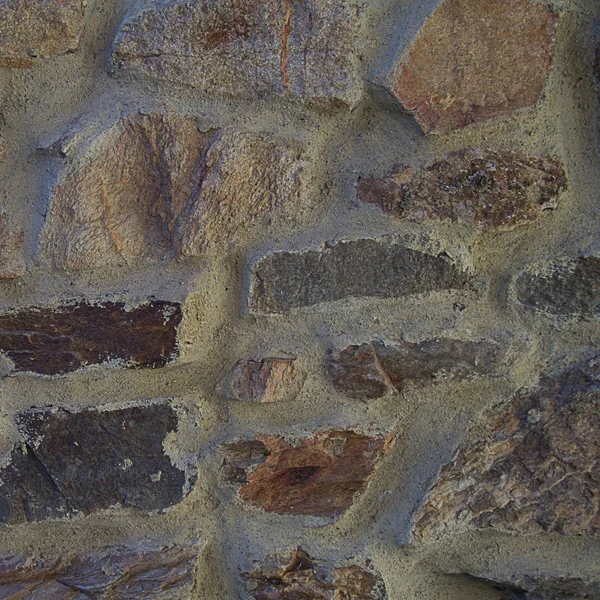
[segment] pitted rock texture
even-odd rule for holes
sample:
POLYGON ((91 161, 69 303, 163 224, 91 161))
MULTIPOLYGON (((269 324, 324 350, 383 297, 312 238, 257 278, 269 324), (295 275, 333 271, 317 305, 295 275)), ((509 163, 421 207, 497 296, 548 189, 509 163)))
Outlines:
POLYGON ((125 409, 111 406, 77 410, 66 408, 33 409, 17 414, 16 423, 24 442, 13 449, 10 462, 0 470, 0 522, 11 525, 20 523, 79 516, 114 507, 134 507, 146 512, 163 510, 181 501, 187 494, 196 476, 173 465, 163 446, 168 435, 177 431, 178 418, 174 409, 167 401, 158 401, 125 409))
POLYGON ((188 546, 173 546, 150 550, 116 547, 87 556, 83 555, 64 560, 31 560, 26 557, 6 555, 0 557, 0 598, 8 600, 100 600, 131 600, 145 598, 156 600, 191 600, 196 585, 195 570, 198 557, 197 550, 188 546))
POLYGON ((593 256, 581 256, 573 260, 560 261, 525 271, 516 279, 515 288, 518 300, 525 308, 557 316, 587 318, 600 316, 600 258, 593 256))
POLYGON ((532 158, 516 152, 496 152, 467 148, 449 154, 425 168, 398 167, 383 179, 363 178, 358 180, 357 195, 360 201, 378 206, 383 210, 399 218, 420 223, 428 219, 467 223, 484 230, 497 229, 505 230, 536 219, 543 210, 556 207, 560 193, 566 188, 566 177, 562 163, 551 156, 532 158))
POLYGON ((486 435, 461 447, 452 462, 444 466, 415 519, 413 536, 416 541, 432 541, 443 535, 458 531, 491 528, 498 531, 525 535, 546 533, 595 536, 600 534, 600 478, 597 471, 600 458, 600 383, 598 359, 571 368, 553 377, 544 377, 535 392, 517 394, 486 426, 486 435))
POLYGON ((83 32, 84 20, 84 0, 0 0, 0 67, 21 68, 32 67, 37 60, 55 57, 77 49, 83 32))
POLYGON ((178 356, 177 328, 182 318, 180 303, 152 300, 145 304, 130 308, 123 302, 102 302, 95 304, 84 301, 57 307, 30 307, 0 314, 0 351, 12 361, 17 372, 30 372, 46 375, 53 375, 69 373, 87 365, 99 365, 115 361, 129 368, 153 368, 162 367, 178 356))
POLYGON ((291 400, 297 396, 301 389, 304 379, 295 364, 295 359, 289 358, 266 358, 258 360, 239 360, 232 371, 218 386, 218 392, 229 398, 242 401, 271 403, 272 402, 291 400))
POLYGON ((7 215, 0 205, 0 279, 5 278, 15 278, 25 273, 25 261, 23 251, 24 232, 14 227, 7 215))
POLYGON ((254 262, 251 268, 251 278, 248 305, 252 311, 266 313, 285 313, 293 309, 353 297, 394 298, 436 291, 471 288, 472 275, 458 266, 444 254, 436 256, 406 247, 397 242, 391 235, 380 239, 361 239, 350 241, 328 242, 319 248, 300 251, 270 253, 254 262))
POLYGON ((416 120, 425 132, 443 133, 462 128, 472 123, 513 112, 536 104, 542 94, 553 60, 558 17, 546 4, 536 0, 444 0, 425 22, 414 43, 390 79, 390 90, 398 97, 404 108, 414 112, 416 120))
POLYGON ((368 570, 357 564, 342 567, 327 561, 315 560, 300 548, 298 548, 288 556, 275 555, 265 557, 262 567, 245 576, 249 593, 256 600, 286 600, 310 598, 316 600, 386 600, 387 596, 384 583, 379 574, 368 570))
POLYGON ((41 234, 40 253, 42 258, 57 268, 72 269, 99 267, 134 259, 160 260, 199 255, 207 248, 230 244, 241 231, 254 221, 284 207, 298 209, 305 163, 301 149, 296 142, 277 142, 262 135, 223 130, 200 131, 195 118, 162 110, 156 112, 127 116, 90 143, 91 148, 80 160, 66 166, 52 194, 47 219, 41 234))
POLYGON ((491 375, 496 372, 506 353, 506 349, 499 344, 481 341, 463 341, 455 339, 439 338, 416 343, 400 341, 387 344, 379 340, 366 344, 349 346, 338 353, 330 352, 324 364, 337 390, 355 398, 372 399, 381 397, 389 393, 397 393, 409 387, 423 387, 441 381, 454 380, 459 381, 479 376, 491 375))
POLYGON ((227 454, 223 466, 225 478, 231 483, 242 484, 239 495, 242 500, 262 507, 265 511, 280 514, 309 515, 336 519, 347 510, 367 487, 369 479, 375 470, 379 459, 387 452, 392 435, 368 435, 349 430, 331 430, 290 442, 279 436, 255 435, 253 440, 235 442, 224 447, 227 454))
POLYGON ((357 8, 346 0, 331 0, 324 2, 313 0, 233 0, 202 0, 195 2, 184 1, 152 2, 124 23, 116 41, 113 62, 115 68, 219 93, 247 96, 289 92, 302 98, 353 104, 359 93, 354 64, 355 45, 358 31, 357 8))

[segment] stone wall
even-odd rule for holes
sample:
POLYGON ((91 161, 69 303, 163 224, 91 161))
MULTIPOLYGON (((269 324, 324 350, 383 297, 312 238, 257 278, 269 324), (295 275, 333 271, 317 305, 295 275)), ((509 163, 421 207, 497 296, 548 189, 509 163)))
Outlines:
POLYGON ((591 0, 0 0, 0 565, 0 598, 13 599, 463 600, 600 598, 600 270, 598 112, 600 1, 591 0))

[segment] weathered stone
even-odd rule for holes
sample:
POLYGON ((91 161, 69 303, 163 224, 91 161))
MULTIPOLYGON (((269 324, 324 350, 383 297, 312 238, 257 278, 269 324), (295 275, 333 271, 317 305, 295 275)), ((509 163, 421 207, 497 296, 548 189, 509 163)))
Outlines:
POLYGON ((214 1, 201 0, 197 2, 181 1, 153 2, 123 24, 115 45, 113 63, 118 69, 136 72, 209 91, 227 94, 251 95, 278 94, 288 92, 307 99, 321 99, 354 103, 360 92, 354 65, 358 23, 357 8, 346 0, 331 0, 326 3, 310 0, 267 0, 260 2, 254 0, 214 1))
POLYGON ((266 557, 262 567, 245 576, 249 592, 255 600, 290 600, 294 599, 335 600, 385 600, 387 596, 385 585, 379 574, 356 564, 341 567, 328 562, 312 559, 302 548, 298 548, 287 556, 271 555, 266 557))
POLYGON ((254 402, 262 402, 267 403, 294 399, 300 391, 303 383, 303 378, 295 364, 295 359, 289 358, 266 358, 259 360, 240 360, 229 375, 218 385, 218 391, 225 396, 236 400, 254 402))
POLYGON ((0 67, 24 68, 33 66, 36 60, 58 56, 77 49, 83 31, 85 2, 81 0, 0 0, 0 67))
POLYGON ((566 176, 561 162, 551 157, 531 158, 515 152, 493 152, 467 148, 449 154, 425 168, 398 167, 384 179, 359 178, 357 189, 358 200, 375 205, 399 218, 421 223, 427 219, 468 223, 482 229, 511 229, 518 225, 536 219, 542 211, 556 206, 560 192, 566 188, 566 176))
POLYGON ((251 268, 251 279, 248 304, 251 311, 267 313, 285 313, 292 309, 352 297, 367 297, 390 298, 407 296, 435 291, 470 288, 472 275, 455 264, 446 254, 435 255, 405 247, 392 236, 377 239, 365 239, 325 243, 320 248, 289 252, 284 251, 270 253, 254 262, 251 268))
POLYGON ((196 548, 186 546, 174 546, 151 550, 135 550, 131 548, 114 548, 87 556, 79 556, 63 560, 33 560, 18 556, 0 556, 0 598, 7 600, 98 600, 131 600, 145 598, 156 600, 191 600, 196 583, 195 571, 198 555, 196 548))
POLYGON ((387 344, 381 340, 366 344, 349 346, 339 353, 329 352, 325 365, 337 390, 355 398, 378 398, 389 393, 397 393, 408 387, 423 387, 444 380, 461 380, 494 374, 504 358, 507 349, 496 343, 480 341, 475 342, 444 338, 427 340, 419 343, 412 343, 401 341, 387 344))
POLYGON ((515 289, 518 300, 525 308, 564 317, 578 317, 583 318, 600 316, 600 258, 593 256, 587 256, 568 261, 560 261, 545 265, 536 271, 532 269, 524 272, 516 279, 515 289))
POLYGON ((10 462, 0 470, 0 523, 13 524, 89 514, 113 507, 134 507, 146 512, 165 509, 181 501, 187 494, 195 476, 173 465, 163 448, 167 435, 177 430, 178 420, 175 411, 167 401, 161 401, 128 408, 103 407, 99 409, 32 409, 19 414, 15 421, 25 443, 14 448, 10 462))
POLYGON ((406 109, 414 112, 416 120, 425 132, 442 133, 461 128, 475 122, 510 113, 537 104, 544 87, 554 58, 554 43, 559 17, 545 4, 536 0, 444 0, 425 22, 413 45, 390 78, 389 86, 406 109))
POLYGON ((87 268, 119 263, 126 259, 149 259, 154 261, 201 254, 207 247, 219 247, 232 242, 250 223, 283 207, 297 207, 300 199, 304 163, 299 145, 292 142, 278 142, 261 135, 223 130, 200 131, 195 119, 166 110, 126 117, 90 143, 91 149, 79 160, 66 166, 52 194, 48 216, 41 235, 40 252, 42 258, 58 268, 87 268))
POLYGON ((84 301, 58 307, 30 307, 0 314, 0 351, 13 361, 16 371, 52 375, 69 373, 87 365, 96 365, 117 361, 127 368, 154 368, 163 366, 178 356, 177 328, 182 319, 181 306, 177 303, 153 300, 145 304, 130 308, 123 302, 103 302, 94 304, 84 301))
POLYGON ((281 514, 308 515, 336 518, 348 509, 365 489, 379 459, 387 451, 391 436, 381 435, 370 436, 350 430, 331 430, 290 442, 279 436, 255 435, 254 439, 226 445, 227 456, 223 466, 225 477, 230 482, 243 484, 239 493, 242 500, 260 506, 266 511, 281 514))
POLYGON ((0 278, 12 278, 17 277, 23 274, 25 270, 25 264, 23 250, 24 232, 15 228, 10 222, 8 216, 0 205, 0 278))
POLYGON ((416 516, 413 532, 416 541, 431 541, 443 534, 466 530, 490 528, 503 532, 526 534, 551 533, 569 535, 600 535, 600 478, 597 471, 600 458, 600 385, 598 360, 573 367, 553 377, 544 377, 535 392, 517 394, 486 426, 486 435, 461 447, 452 462, 443 467, 434 485, 416 516))

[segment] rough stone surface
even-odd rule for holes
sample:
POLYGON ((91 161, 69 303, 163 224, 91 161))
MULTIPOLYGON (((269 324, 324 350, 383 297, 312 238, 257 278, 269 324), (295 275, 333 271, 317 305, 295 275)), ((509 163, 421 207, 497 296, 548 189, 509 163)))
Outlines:
POLYGON ((87 556, 78 556, 72 559, 49 561, 33 561, 21 556, 0 556, 0 598, 7 600, 97 600, 134 600, 145 598, 156 600, 191 600, 196 583, 195 574, 197 551, 192 547, 175 546, 151 550, 137 550, 130 548, 114 548, 87 556))
MULTIPOLYGON (((23 252, 23 240, 24 236, 23 232, 16 229, 11 223, 9 218, 0 205, 0 278, 13 278, 22 275, 25 271, 25 264, 23 252)), ((0 139, 0 161, 2 158, 1 153, 2 149, 0 139)))
POLYGON ((224 475, 229 482, 243 484, 239 493, 241 499, 261 507, 268 512, 336 518, 348 509, 365 489, 379 459, 387 450, 391 437, 387 435, 370 436, 350 430, 331 430, 298 440, 288 441, 281 437, 257 435, 252 440, 237 442, 225 446, 227 454, 224 464, 224 475))
POLYGON ((214 1, 203 0, 198 2, 154 2, 125 22, 118 37, 112 61, 118 69, 136 72, 209 91, 228 94, 253 95, 290 93, 304 98, 352 103, 358 94, 354 63, 355 43, 358 28, 357 9, 346 0, 319 2, 315 0, 269 0, 258 2, 254 0, 214 1))
POLYGON ((462 380, 478 376, 486 376, 494 373, 505 356, 506 349, 495 343, 480 341, 476 342, 442 338, 415 343, 401 341, 388 344, 382 341, 350 346, 338 353, 330 352, 325 362, 326 368, 337 390, 355 398, 378 398, 389 393, 397 393, 408 387, 422 387, 444 380, 462 380))
POLYGON ((444 0, 425 22, 412 47, 391 78, 389 86, 405 108, 414 112, 416 120, 425 132, 442 133, 461 128, 473 123, 535 105, 540 97, 553 61, 554 43, 559 17, 544 3, 533 0, 444 0))
POLYGON ((87 365, 99 365, 114 360, 130 368, 154 368, 164 366, 178 355, 177 328, 182 319, 181 306, 177 303, 154 300, 130 309, 122 302, 105 302, 94 304, 84 301, 58 307, 30 307, 0 314, 0 350, 13 362, 16 371, 52 375, 69 373, 87 365))
POLYGON ((329 562, 312 559, 302 548, 298 548, 290 554, 283 556, 275 555, 266 557, 261 568, 245 576, 248 583, 247 587, 254 600, 290 600, 294 599, 335 600, 385 600, 387 596, 385 586, 380 575, 355 564, 343 567, 334 565, 329 562))
POLYGON ((424 168, 399 167, 383 179, 363 178, 359 179, 357 190, 358 199, 366 203, 377 205, 383 210, 399 218, 421 223, 427 219, 468 223, 484 230, 497 229, 511 229, 518 225, 536 219, 542 211, 556 206, 560 192, 566 188, 566 176, 561 162, 551 157, 531 158, 517 152, 496 152, 467 148, 447 155, 442 159, 424 168))
POLYGON ((517 298, 525 308, 564 317, 600 317, 600 258, 593 256, 585 256, 569 261, 556 262, 545 266, 536 272, 532 270, 526 271, 517 277, 515 286, 517 298))
POLYGON ((84 16, 84 0, 0 0, 0 67, 22 68, 33 66, 37 60, 54 57, 77 49, 83 32, 84 16))
POLYGON ((253 402, 263 402, 267 403, 281 401, 291 400, 297 396, 303 384, 303 378, 295 364, 295 359, 287 358, 265 358, 260 360, 242 360, 237 363, 232 371, 218 387, 218 391, 227 397, 237 400, 253 402))
POLYGON ((319 248, 290 252, 273 252, 257 260, 251 267, 251 280, 248 304, 251 311, 267 313, 285 313, 292 309, 352 297, 368 297, 391 298, 435 291, 470 288, 471 275, 456 265, 445 255, 437 256, 405 247, 390 236, 378 239, 362 239, 350 241, 328 242, 319 248))
POLYGON ((181 501, 187 494, 195 476, 173 465, 163 448, 167 435, 177 430, 178 419, 174 409, 165 401, 127 408, 103 407, 99 409, 76 410, 64 408, 33 409, 17 414, 16 422, 24 444, 15 446, 9 463, 0 470, 0 522, 8 524, 41 521, 54 518, 81 516, 112 507, 134 507, 146 512, 165 509, 181 501))
POLYGON ((161 260, 201 254, 205 248, 230 244, 234 236, 262 215, 266 216, 283 206, 297 206, 300 199, 304 162, 301 149, 295 142, 277 142, 262 135, 223 130, 200 131, 195 118, 162 110, 156 112, 126 116, 91 144, 91 148, 82 159, 66 166, 52 194, 48 216, 41 235, 40 255, 55 267, 72 269, 98 267, 122 262, 126 259, 161 260))
POLYGON ((597 536, 600 532, 600 479, 597 474, 600 455, 600 383, 598 359, 571 368, 553 377, 543 378, 538 389, 532 393, 520 393, 503 407, 497 416, 487 424, 486 435, 462 447, 450 464, 444 466, 416 517, 413 532, 415 541, 431 541, 443 534, 470 529, 492 528, 498 531, 520 534, 537 534, 544 533, 597 536))

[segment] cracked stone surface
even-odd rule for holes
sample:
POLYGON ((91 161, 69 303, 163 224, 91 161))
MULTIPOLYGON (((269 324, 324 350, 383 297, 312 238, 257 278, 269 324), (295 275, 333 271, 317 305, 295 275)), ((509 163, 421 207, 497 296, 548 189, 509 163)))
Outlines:
POLYGON ((390 88, 400 101, 404 108, 413 112, 418 123, 426 133, 445 133, 493 117, 510 114, 517 110, 535 105, 540 98, 553 62, 554 44, 559 18, 545 3, 533 0, 444 0, 425 22, 412 46, 389 79, 390 88))
POLYGON ((309 515, 336 519, 350 507, 367 487, 369 479, 375 470, 379 459, 387 452, 392 436, 383 434, 371 436, 350 430, 330 430, 297 440, 289 441, 281 437, 255 434, 254 439, 232 443, 225 446, 226 457, 223 466, 224 477, 231 483, 242 484, 238 494, 242 500, 261 507, 266 511, 280 514, 309 515))
POLYGON ((153 262, 202 254, 206 248, 228 245, 252 223, 284 208, 299 208, 305 162, 300 146, 294 141, 276 141, 264 135, 225 130, 200 130, 194 117, 180 115, 166 109, 146 114, 129 115, 89 142, 88 149, 80 159, 66 164, 52 193, 48 215, 41 234, 40 253, 42 260, 59 269, 78 269, 120 264, 128 260, 145 259, 153 262))
POLYGON ((543 210, 555 208, 560 194, 567 186, 565 171, 561 162, 554 157, 529 157, 517 152, 497 152, 466 148, 449 154, 424 168, 398 166, 385 178, 362 178, 358 181, 357 196, 360 201, 378 206, 384 211, 398 218, 420 223, 428 219, 444 221, 467 223, 484 230, 509 230, 518 225, 535 220, 543 210))
POLYGON ((600 458, 600 362, 596 359, 572 367, 556 375, 543 377, 536 391, 516 394, 486 425, 485 434, 461 447, 452 462, 443 467, 416 516, 413 529, 413 540, 427 542, 454 532, 489 528, 502 532, 525 535, 551 533, 555 534, 597 536, 600 532, 600 478, 597 471, 600 458))
POLYGON ((37 60, 52 58, 76 50, 79 45, 84 23, 84 0, 0 0, 0 67, 21 68, 32 67, 37 60))
POLYGON ((112 60, 117 70, 139 73, 208 91, 243 96, 290 93, 303 98, 354 104, 360 93, 358 79, 355 73, 355 45, 358 32, 358 9, 346 0, 331 0, 325 3, 314 0, 266 0, 258 3, 254 0, 214 1, 201 0, 196 2, 181 1, 151 2, 124 23, 118 35, 112 60))
POLYGON ((122 409, 109 405, 96 409, 45 408, 28 410, 18 414, 15 421, 24 443, 15 445, 9 463, 0 470, 0 522, 10 525, 52 519, 87 515, 100 510, 118 507, 134 507, 145 512, 163 510, 179 502, 188 494, 196 475, 172 464, 163 447, 167 435, 177 430, 178 418, 174 409, 167 401, 158 401, 122 409))
MULTIPOLYGON (((9 217, 0 204, 0 279, 5 278, 15 278, 25 273, 25 263, 23 251, 24 232, 15 228, 9 217)), ((2 140, 0 138, 0 161, 2 158, 2 149, 1 144, 2 140)))
POLYGON ((30 372, 46 375, 53 375, 69 373, 87 365, 101 365, 112 361, 130 368, 157 368, 165 365, 178 356, 177 328, 182 319, 181 304, 164 301, 152 300, 145 304, 129 308, 124 302, 103 302, 94 304, 84 301, 57 307, 30 307, 0 314, 0 351, 12 361, 17 372, 30 372))
POLYGON ((349 346, 338 353, 330 352, 325 362, 325 366, 336 389, 352 397, 366 399, 378 398, 390 393, 397 393, 409 387, 423 387, 441 381, 454 380, 459 381, 479 376, 486 376, 494 374, 505 357, 506 348, 496 343, 480 341, 463 341, 455 339, 439 338, 416 343, 400 341, 388 343, 378 340, 371 343, 349 346))

